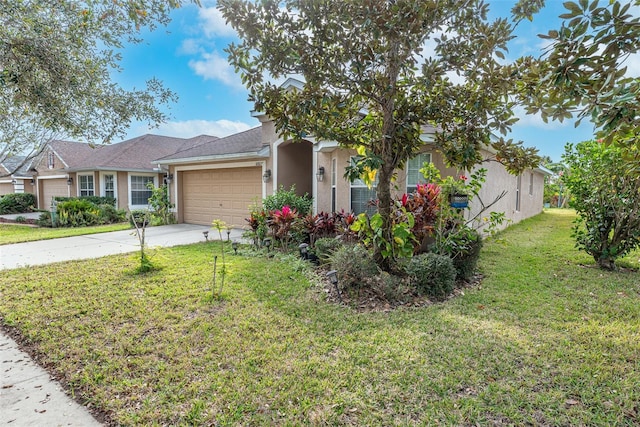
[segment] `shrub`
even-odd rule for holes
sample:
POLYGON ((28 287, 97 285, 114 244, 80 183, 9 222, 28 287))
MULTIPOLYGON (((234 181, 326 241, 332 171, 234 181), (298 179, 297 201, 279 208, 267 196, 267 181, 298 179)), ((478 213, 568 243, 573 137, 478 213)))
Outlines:
POLYGON ((164 225, 175 224, 176 222, 175 216, 171 210, 174 208, 174 204, 170 203, 168 189, 166 185, 155 187, 151 182, 146 186, 152 192, 152 196, 148 200, 149 204, 151 207, 151 221, 152 225, 164 225))
POLYGON ((579 216, 574 225, 573 232, 577 247, 592 256, 600 268, 611 270, 615 269, 615 260, 640 247, 640 216, 637 211, 640 200, 640 180, 632 162, 616 144, 604 144, 597 141, 586 141, 573 146, 568 143, 563 159, 570 168, 570 173, 564 174, 562 179, 572 195, 572 204, 579 216))
POLYGON ((131 210, 128 215, 128 220, 131 226, 135 227, 134 221, 140 227, 145 227, 149 224, 150 220, 150 212, 145 209, 140 209, 136 210, 131 210))
POLYGON ((98 206, 85 199, 73 199, 63 202, 59 202, 57 206, 58 221, 58 225, 62 227, 75 227, 96 225, 101 223, 101 211, 98 206))
POLYGON ((288 190, 286 190, 282 187, 272 195, 267 196, 263 201, 263 206, 265 210, 269 212, 277 210, 281 210, 284 206, 288 206, 292 209, 295 209, 300 216, 305 216, 311 212, 313 201, 309 195, 300 196, 296 194, 294 185, 288 190))
POLYGON ((101 218, 100 221, 102 223, 109 224, 113 223, 124 222, 126 219, 126 211, 121 209, 116 209, 113 205, 105 204, 105 205, 99 205, 101 218))
POLYGON ((59 202, 63 202, 80 199, 88 201, 98 206, 103 205, 109 205, 115 207, 116 205, 116 199, 112 197, 91 196, 69 197, 55 196, 55 200, 59 202))
POLYGON ((366 279, 377 274, 378 270, 372 254, 366 248, 361 245, 346 245, 337 249, 330 258, 333 269, 337 270, 340 282, 340 286, 344 289, 357 288, 365 285, 366 279))
POLYGON ((425 294, 431 298, 442 300, 453 291, 455 285, 456 271, 452 259, 447 256, 431 253, 427 253, 413 257, 408 263, 405 270, 410 277, 411 282, 419 292, 425 294))
POLYGON ((15 222, 18 223, 26 223, 27 221, 26 217, 22 216, 18 216, 15 218, 15 222))
POLYGON ((39 217, 36 221, 36 225, 37 225, 41 227, 52 227, 53 225, 52 223, 51 212, 47 211, 45 211, 41 213, 39 217))
POLYGON ((26 193, 11 193, 0 197, 0 214, 7 214, 31 212, 36 204, 36 198, 34 194, 26 193))
POLYGON ((464 239, 456 252, 450 255, 453 261, 454 266, 456 270, 456 279, 461 280, 468 280, 472 278, 475 272, 477 264, 483 244, 482 237, 475 230, 470 230, 464 234, 464 239))
POLYGON ((325 238, 316 239, 314 249, 315 247, 315 253, 319 260, 323 263, 328 263, 331 257, 336 250, 343 246, 343 243, 339 240, 335 238, 325 237, 325 238))

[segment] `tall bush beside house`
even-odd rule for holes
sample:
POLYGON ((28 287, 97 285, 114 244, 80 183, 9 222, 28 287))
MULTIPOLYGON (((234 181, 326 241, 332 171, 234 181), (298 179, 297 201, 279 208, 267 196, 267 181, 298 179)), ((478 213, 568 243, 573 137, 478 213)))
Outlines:
POLYGON ((576 246, 593 257, 599 267, 609 270, 615 269, 615 261, 640 246, 640 172, 629 163, 624 156, 622 149, 614 144, 607 145, 597 141, 585 141, 574 146, 570 144, 566 146, 563 158, 570 169, 569 173, 563 175, 562 181, 570 189, 572 196, 572 205, 579 214, 573 229, 573 236, 576 240, 576 246))
POLYGON ((167 186, 163 185, 159 187, 155 187, 151 181, 148 186, 152 193, 151 197, 148 200, 151 212, 151 225, 163 225, 174 224, 176 220, 172 210, 174 206, 169 199, 169 195, 167 186))

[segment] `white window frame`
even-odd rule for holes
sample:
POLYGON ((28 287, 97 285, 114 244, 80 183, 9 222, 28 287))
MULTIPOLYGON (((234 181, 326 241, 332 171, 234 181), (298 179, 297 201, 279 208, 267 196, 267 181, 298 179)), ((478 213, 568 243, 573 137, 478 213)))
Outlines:
POLYGON ((432 163, 432 153, 423 152, 425 153, 420 153, 411 159, 407 161, 405 169, 406 177, 406 192, 409 193, 414 192, 416 189, 418 184, 426 183, 424 177, 420 178, 415 182, 410 182, 411 171, 414 170, 419 174, 419 170, 423 167, 424 163, 432 163), (417 165, 410 164, 414 161, 419 160, 422 156, 426 156, 427 160, 423 160, 417 165))
POLYGON ((108 176, 112 176, 113 178, 113 198, 117 200, 117 173, 115 172, 101 172, 100 176, 101 186, 101 196, 104 197, 110 197, 105 193, 108 191, 106 187, 106 177, 108 176))
POLYGON ((139 209, 143 209, 148 208, 148 203, 142 204, 134 205, 132 201, 132 177, 150 177, 153 179, 154 187, 158 187, 158 178, 157 174, 149 173, 128 173, 128 202, 130 210, 139 209))
POLYGON ((95 187, 95 177, 93 173, 89 174, 77 174, 77 193, 79 197, 96 196, 95 187), (83 178, 87 178, 87 188, 85 189, 82 188, 83 184, 83 178), (83 194, 83 190, 84 191, 91 194, 83 194))
MULTIPOLYGON (((356 214, 358 214, 365 211, 357 211, 354 209, 353 196, 353 190, 364 189, 371 193, 368 195, 371 196, 369 200, 373 200, 377 199, 376 188, 378 180, 378 176, 376 174, 376 178, 371 188, 368 187, 364 182, 364 181, 358 178, 354 182, 350 182, 350 195, 349 193, 350 210, 356 214)), ((364 210, 370 214, 375 213, 376 208, 372 206, 369 206, 364 210)), ((360 156, 350 156, 350 163, 354 163, 352 162, 360 156)))

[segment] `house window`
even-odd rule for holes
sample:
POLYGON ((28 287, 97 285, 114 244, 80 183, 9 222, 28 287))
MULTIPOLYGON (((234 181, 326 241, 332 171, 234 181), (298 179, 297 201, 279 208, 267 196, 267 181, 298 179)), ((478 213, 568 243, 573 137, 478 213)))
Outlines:
POLYGON ((130 178, 131 182, 130 189, 131 205, 148 205, 148 200, 152 195, 152 190, 147 187, 148 183, 154 184, 154 176, 140 176, 132 175, 130 178))
POLYGON ((52 152, 48 152, 47 159, 47 166, 49 169, 53 169, 55 166, 55 154, 52 152))
POLYGON ((406 173, 407 177, 406 188, 406 192, 411 193, 415 191, 418 184, 425 183, 424 177, 419 170, 423 167, 424 163, 431 163, 431 153, 421 153, 416 156, 412 158, 407 162, 406 173))
POLYGON ((531 172, 529 178, 529 195, 533 196, 534 188, 534 176, 533 172, 531 172))
POLYGON ((337 201, 336 200, 337 173, 337 159, 333 157, 332 161, 331 172, 331 208, 332 212, 336 212, 337 201))
POLYGON ((114 175, 108 174, 110 175, 103 175, 104 191, 103 195, 105 196, 103 197, 108 197, 115 198, 115 182, 114 175))
POLYGON ((94 186, 94 175, 78 175, 79 187, 79 197, 93 196, 95 195, 94 186))
MULTIPOLYGON (((356 214, 366 212, 371 215, 377 211, 376 206, 371 202, 377 200, 376 187, 378 183, 377 174, 376 178, 370 189, 360 178, 351 183, 351 210, 356 214)), ((356 162, 358 158, 354 156, 351 159, 352 164, 356 162)))
POLYGON ((520 201, 521 195, 522 175, 518 175, 517 177, 516 186, 516 206, 515 210, 520 212, 521 204, 521 199, 520 201))

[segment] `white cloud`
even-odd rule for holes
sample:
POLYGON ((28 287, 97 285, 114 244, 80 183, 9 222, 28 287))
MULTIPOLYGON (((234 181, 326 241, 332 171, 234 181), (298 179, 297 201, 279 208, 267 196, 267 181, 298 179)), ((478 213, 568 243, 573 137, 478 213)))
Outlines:
POLYGON ((215 7, 204 7, 199 10, 198 16, 201 22, 201 26, 206 37, 212 38, 217 36, 228 37, 232 37, 236 36, 235 30, 229 25, 226 22, 220 11, 215 7))
POLYGON ((203 53, 200 59, 188 61, 190 68, 198 75, 202 77, 206 80, 218 80, 226 85, 239 88, 243 88, 240 76, 236 74, 225 58, 221 57, 217 52, 214 51, 210 53, 203 53))
POLYGON ((184 39, 178 49, 178 54, 191 55, 195 55, 201 51, 200 45, 198 41, 194 39, 184 39))
POLYGON ((138 129, 135 136, 147 133, 183 138, 189 138, 204 134, 221 137, 227 136, 247 130, 253 127, 256 127, 243 122, 226 120, 223 119, 214 121, 200 120, 175 121, 162 124, 156 128, 148 128, 143 126, 138 129))
POLYGON ((540 115, 541 114, 528 114, 523 107, 516 107, 514 110, 514 115, 519 118, 518 122, 513 126, 514 128, 531 127, 543 129, 547 130, 565 128, 574 126, 574 119, 564 120, 562 123, 558 121, 554 121, 550 119, 546 124, 540 115))

